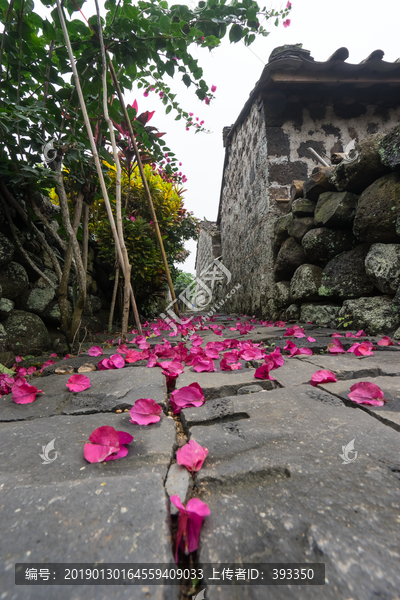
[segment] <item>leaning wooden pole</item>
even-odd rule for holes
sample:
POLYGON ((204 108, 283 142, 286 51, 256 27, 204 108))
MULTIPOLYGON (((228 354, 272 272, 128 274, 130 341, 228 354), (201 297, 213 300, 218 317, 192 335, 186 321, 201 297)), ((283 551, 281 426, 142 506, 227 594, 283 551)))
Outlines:
MULTIPOLYGON (((115 224, 107 189, 102 171, 101 166, 88 115, 82 91, 73 53, 60 2, 60 0, 56 0, 57 7, 61 25, 70 60, 74 79, 75 86, 77 91, 84 120, 91 147, 93 158, 95 162, 108 216, 110 223, 120 264, 123 269, 125 264, 118 235, 115 224)), ((139 334, 142 334, 142 330, 134 296, 132 286, 130 286, 131 301, 137 327, 139 334)))
POLYGON ((172 299, 174 303, 174 310, 177 316, 180 316, 169 268, 163 242, 150 192, 143 167, 132 126, 125 104, 116 74, 112 62, 111 58, 107 52, 109 61, 110 71, 118 96, 128 128, 136 159, 143 184, 146 194, 151 215, 154 225, 161 253, 165 271, 172 299))

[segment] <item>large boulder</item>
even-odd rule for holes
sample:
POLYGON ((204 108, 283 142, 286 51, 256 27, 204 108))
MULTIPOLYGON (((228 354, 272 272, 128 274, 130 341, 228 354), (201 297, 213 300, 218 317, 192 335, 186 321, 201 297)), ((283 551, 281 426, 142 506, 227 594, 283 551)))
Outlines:
MULTIPOLYGON (((46 308, 41 315, 41 317, 45 323, 52 325, 61 326, 61 314, 59 305, 58 301, 52 301, 46 308)), ((71 317, 73 312, 72 306, 71 302, 67 301, 68 305, 69 316, 71 317)))
MULTIPOLYGON (((293 213, 288 213, 290 214, 283 215, 277 218, 275 222, 274 229, 274 251, 277 253, 282 244, 289 236, 287 229, 289 224, 293 219, 293 213)), ((106 286, 109 285, 108 274, 106 277, 106 286)), ((97 266, 96 268, 96 275, 97 273, 97 266)))
MULTIPOLYGON (((58 285, 58 281, 56 273, 52 270, 47 268, 45 268, 43 272, 47 277, 49 280, 53 282, 53 284, 58 285)), ((41 277, 35 282, 35 287, 42 289, 48 288, 50 286, 49 285, 46 280, 42 277, 41 277)))
POLYGON ((314 216, 316 227, 351 227, 353 222, 357 205, 358 196, 348 192, 327 192, 320 195, 316 206, 314 216))
POLYGON ((384 135, 383 139, 379 142, 379 152, 382 164, 388 167, 393 170, 400 170, 400 125, 397 125, 393 130, 388 133, 384 135))
POLYGON ((85 307, 84 310, 83 314, 88 317, 92 316, 100 311, 102 307, 102 303, 100 299, 100 298, 97 297, 90 294, 87 294, 85 307))
POLYGON ((289 280, 298 267, 306 262, 305 254, 302 246, 296 242, 294 238, 289 237, 282 245, 277 257, 274 270, 276 281, 289 280))
POLYGON ((341 253, 352 249, 355 242, 355 238, 351 230, 345 229, 316 228, 309 231, 305 234, 302 240, 302 244, 307 260, 314 264, 323 266, 334 257, 341 253))
POLYGON ((396 225, 397 219, 400 215, 400 172, 394 172, 381 178, 367 188, 361 195, 359 199, 353 226, 353 231, 355 235, 360 241, 373 243, 377 242, 390 243, 395 243, 400 241, 400 239, 396 231, 396 225))
POLYGON ((322 269, 317 266, 309 264, 303 264, 298 268, 294 274, 290 284, 290 297, 295 303, 300 302, 316 300, 319 298, 318 291, 321 285, 322 273, 322 269))
POLYGON ((0 268, 11 262, 14 254, 14 245, 10 241, 4 234, 0 233, 0 268))
POLYGON ((323 271, 321 286, 319 291, 320 296, 336 297, 342 299, 355 298, 370 295, 374 292, 374 285, 367 275, 365 269, 365 261, 370 246, 367 244, 363 244, 350 251, 342 254, 332 259, 326 266, 323 271))
POLYGON ((315 228, 314 219, 313 217, 304 217, 302 218, 296 218, 291 221, 288 226, 288 232, 290 236, 294 238, 297 243, 301 243, 301 241, 305 234, 312 229, 315 228))
POLYGON ((340 306, 312 303, 309 303, 301 305, 300 321, 306 323, 310 322, 316 325, 324 327, 334 327, 341 308, 340 306))
POLYGON ((20 309, 40 315, 47 307, 54 298, 55 294, 54 289, 49 287, 43 288, 38 288, 34 287, 36 288, 26 290, 22 293, 18 300, 17 304, 20 309))
POLYGON ((352 319, 352 328, 363 329, 370 335, 376 335, 379 333, 389 333, 398 327, 400 323, 400 309, 394 306, 390 296, 377 296, 370 298, 361 297, 357 299, 345 301, 339 315, 340 317, 352 319))
POLYGON ((275 302, 277 307, 280 308, 288 306, 290 302, 290 281, 282 281, 275 284, 274 289, 274 296, 273 298, 275 302))
POLYGON ((313 216, 315 209, 315 203, 308 199, 304 198, 299 198, 294 200, 292 204, 292 212, 294 216, 299 218, 304 217, 313 216))
POLYGON ((373 283, 382 293, 389 294, 395 294, 400 284, 400 244, 373 244, 370 249, 366 257, 365 264, 366 273, 373 283))
POLYGON ((13 262, 9 262, 0 272, 0 284, 2 288, 2 295, 7 298, 12 300, 16 298, 28 287, 29 283, 28 275, 23 267, 19 263, 13 262))
POLYGON ((286 320, 289 321, 293 322, 295 321, 299 321, 300 317, 300 306, 299 306, 295 304, 291 304, 287 309, 285 314, 286 316, 286 320))
POLYGON ((9 317, 14 309, 14 302, 10 300, 5 298, 1 298, 0 301, 0 320, 3 320, 9 317))
POLYGON ((335 168, 329 179, 338 191, 348 191, 356 194, 360 194, 377 179, 390 172, 390 168, 382 164, 379 152, 380 148, 380 143, 383 138, 383 134, 375 134, 366 138, 356 145, 354 155, 354 159, 350 162, 344 161, 335 168))
POLYGON ((327 167, 319 166, 314 169, 310 178, 303 182, 303 196, 315 203, 318 199, 319 195, 327 191, 335 191, 336 189, 329 179, 335 169, 332 167, 327 167))
POLYGON ((48 349, 51 343, 51 339, 44 323, 37 315, 23 311, 15 310, 2 324, 7 336, 7 348, 20 355, 29 354, 38 354, 48 349))

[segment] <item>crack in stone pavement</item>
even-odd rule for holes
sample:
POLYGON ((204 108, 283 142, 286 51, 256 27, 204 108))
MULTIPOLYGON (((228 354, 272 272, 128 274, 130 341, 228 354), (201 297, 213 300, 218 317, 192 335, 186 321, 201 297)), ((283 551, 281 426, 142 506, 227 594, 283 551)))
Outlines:
MULTIPOLYGON (((372 356, 359 358, 351 354, 335 356, 321 353, 285 359, 285 365, 270 372, 274 381, 254 379, 255 369, 264 361, 256 361, 233 372, 196 373, 188 366, 176 381, 176 389, 198 382, 207 400, 201 407, 184 408, 178 416, 172 414, 162 370, 138 365, 134 368, 86 373, 93 387, 73 395, 64 386, 70 375, 54 375, 54 369, 33 382, 44 391, 32 404, 15 406, 10 395, 2 398, 0 433, 2 520, 0 599, 23 600, 33 598, 30 587, 13 585, 15 562, 58 562, 169 563, 173 566, 178 515, 168 498, 177 493, 184 504, 193 496, 207 503, 211 514, 203 522, 198 552, 186 557, 180 553, 178 567, 237 562, 326 563, 326 586, 240 586, 208 585, 206 600, 230 600, 235 597, 252 600, 287 600, 397 598, 400 532, 400 365, 395 352, 381 349, 372 356), (83 445, 92 431, 103 424, 135 436, 124 459, 89 465, 83 457, 83 445), (351 384, 370 379, 383 390, 388 401, 383 407, 356 405, 347 398, 351 384), (205 463, 193 478, 176 460, 176 450, 191 439, 210 450, 205 463), (138 398, 153 398, 164 409, 160 421, 147 427, 131 424, 128 410, 138 398), (338 381, 311 387, 311 375, 322 368, 335 372, 338 381), (54 438, 57 457, 51 464, 43 464, 38 454, 54 438), (353 439, 356 446, 347 464, 340 456, 353 439)), ((153 586, 146 582, 139 586, 119 586, 111 591, 115 599, 188 600, 194 589, 170 585, 153 586)), ((206 342, 228 339, 269 343, 267 353, 291 340, 301 347, 303 339, 283 338, 285 328, 260 328, 243 335, 224 329, 221 337, 207 331, 197 332, 206 342)), ((64 585, 56 590, 59 600, 109 597, 108 589, 64 585)), ((307 326, 307 334, 317 339, 314 349, 325 348, 332 332, 307 326)), ((40 598, 54 600, 54 589, 40 587, 40 598)), ((75 370, 88 359, 87 355, 73 359, 75 370)))

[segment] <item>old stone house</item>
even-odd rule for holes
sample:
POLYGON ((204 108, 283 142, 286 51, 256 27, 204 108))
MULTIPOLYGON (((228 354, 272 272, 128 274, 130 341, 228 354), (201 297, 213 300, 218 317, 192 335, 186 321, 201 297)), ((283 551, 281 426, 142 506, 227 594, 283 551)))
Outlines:
POLYGON ((278 217, 287 212, 290 187, 294 180, 306 180, 319 163, 310 148, 329 163, 332 153, 343 152, 353 140, 359 142, 371 134, 389 132, 400 120, 400 59, 392 63, 383 61, 384 52, 377 50, 359 64, 346 63, 349 54, 347 48, 340 48, 325 62, 315 61, 307 50, 296 44, 275 49, 235 123, 223 129, 223 142, 226 150, 217 220, 216 223, 203 223, 197 251, 196 269, 198 277, 206 264, 216 258, 214 248, 218 246, 217 254, 232 274, 231 287, 239 282, 242 286, 226 308, 241 312, 266 315, 268 302, 272 297, 275 283, 273 269, 276 252, 273 247, 274 225, 278 217))

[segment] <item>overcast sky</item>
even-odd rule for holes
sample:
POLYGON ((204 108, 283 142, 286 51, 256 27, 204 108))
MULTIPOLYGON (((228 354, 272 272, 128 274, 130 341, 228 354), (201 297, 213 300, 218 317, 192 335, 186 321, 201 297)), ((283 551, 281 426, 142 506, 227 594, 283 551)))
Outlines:
MULTIPOLYGON (((188 88, 177 79, 166 77, 165 81, 178 96, 182 108, 205 120, 205 126, 213 133, 207 134, 195 134, 191 129, 188 133, 183 122, 174 120, 174 113, 165 114, 165 108, 155 91, 145 98, 141 89, 127 95, 126 100, 130 103, 136 98, 139 105, 139 111, 156 110, 151 124, 168 134, 163 138, 183 164, 182 168, 188 179, 186 184, 185 205, 197 218, 215 221, 217 216, 224 157, 224 149, 222 143, 222 128, 234 123, 261 73, 273 49, 284 44, 302 43, 304 48, 309 50, 316 61, 324 61, 338 48, 344 46, 348 48, 350 55, 347 63, 358 63, 376 49, 385 51, 384 61, 392 62, 400 58, 399 30, 400 16, 400 0, 382 0, 378 2, 370 0, 292 0, 291 25, 285 29, 281 24, 276 28, 272 22, 263 22, 263 26, 271 32, 268 37, 257 40, 248 48, 243 43, 231 44, 224 40, 220 47, 211 52, 193 46, 192 52, 203 69, 205 79, 209 85, 216 85, 215 100, 208 106, 198 100, 193 87, 188 88)), ((180 269, 194 273, 196 243, 192 241, 186 246, 192 253, 180 269)), ((83 5, 83 11, 87 17, 95 14, 94 1, 90 0, 83 5)), ((267 4, 272 8, 282 9, 287 3, 279 1, 267 4)), ((182 3, 177 0, 169 4, 182 3)), ((77 19, 77 12, 72 16, 77 19)))

